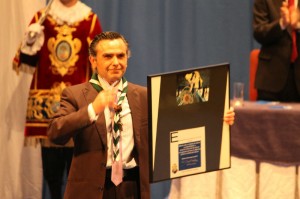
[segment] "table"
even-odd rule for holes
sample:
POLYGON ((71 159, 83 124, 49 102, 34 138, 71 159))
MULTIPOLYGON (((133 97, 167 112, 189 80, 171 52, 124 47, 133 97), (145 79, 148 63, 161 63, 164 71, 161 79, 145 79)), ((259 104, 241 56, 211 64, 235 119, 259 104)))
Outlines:
POLYGON ((235 123, 231 128, 231 168, 226 170, 191 176, 173 180, 171 186, 169 197, 171 199, 181 198, 230 199, 240 198, 245 199, 264 199, 285 198, 300 199, 299 186, 300 140, 300 104, 292 103, 287 103, 265 102, 260 101, 256 102, 250 102, 246 101, 242 107, 235 107, 236 117, 235 123))
POLYGON ((298 164, 300 163, 300 104, 295 103, 291 104, 278 103, 274 102, 245 102, 243 107, 235 107, 236 115, 236 119, 235 123, 231 128, 231 149, 232 155, 243 158, 251 159, 259 161, 265 161, 277 163, 298 164))

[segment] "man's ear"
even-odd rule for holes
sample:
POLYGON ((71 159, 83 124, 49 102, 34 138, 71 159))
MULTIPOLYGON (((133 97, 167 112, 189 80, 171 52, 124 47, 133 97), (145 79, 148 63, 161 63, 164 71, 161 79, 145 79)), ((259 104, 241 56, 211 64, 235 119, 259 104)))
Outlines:
POLYGON ((91 64, 93 71, 97 66, 97 64, 96 57, 93 56, 89 56, 89 60, 91 64))
POLYGON ((90 55, 89 58, 92 68, 93 72, 97 71, 97 61, 96 57, 90 55))

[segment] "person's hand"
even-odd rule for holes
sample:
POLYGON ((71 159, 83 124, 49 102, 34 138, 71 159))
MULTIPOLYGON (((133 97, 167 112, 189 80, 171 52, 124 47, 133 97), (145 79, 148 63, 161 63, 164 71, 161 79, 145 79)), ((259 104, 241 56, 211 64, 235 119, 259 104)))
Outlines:
POLYGON ((38 36, 38 34, 39 36, 44 29, 44 26, 42 26, 38 23, 34 23, 32 24, 28 27, 27 34, 26 44, 29 46, 32 46, 35 42, 38 36))
POLYGON ((300 17, 299 9, 294 7, 293 7, 291 8, 290 9, 290 23, 293 29, 297 29, 297 27, 300 17))
POLYGON ((280 15, 281 17, 279 22, 282 29, 286 29, 290 24, 291 22, 290 11, 288 5, 288 4, 285 0, 284 2, 283 0, 282 5, 280 9, 280 15))
POLYGON ((113 108, 117 103, 117 92, 118 92, 117 88, 114 87, 114 88, 107 90, 103 90, 100 92, 99 93, 95 99, 92 104, 93 107, 95 112, 97 115, 104 110, 106 106, 110 108, 113 108))
POLYGON ((225 123, 229 124, 227 125, 232 125, 234 123, 235 117, 235 113, 233 107, 230 107, 230 108, 225 114, 223 119, 225 123))
POLYGON ((42 47, 44 43, 45 38, 44 31, 44 26, 42 26, 38 23, 32 23, 28 28, 23 39, 21 46, 21 52, 23 53, 31 56, 36 54, 42 47))

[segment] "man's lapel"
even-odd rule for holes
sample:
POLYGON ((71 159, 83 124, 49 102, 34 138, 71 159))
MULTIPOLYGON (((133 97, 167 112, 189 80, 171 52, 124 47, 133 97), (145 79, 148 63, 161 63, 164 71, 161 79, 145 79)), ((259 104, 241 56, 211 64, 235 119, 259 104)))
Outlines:
MULTIPOLYGON (((99 114, 98 118, 95 122, 94 125, 96 129, 98 134, 99 134, 101 141, 104 147, 107 147, 107 132, 105 119, 104 114, 103 112, 99 114)), ((84 95, 86 96, 87 104, 87 105, 93 102, 96 97, 98 94, 98 92, 94 89, 90 83, 89 83, 84 91, 84 95)))
POLYGON ((140 123, 141 117, 141 108, 146 108, 144 107, 140 107, 139 104, 139 97, 138 93, 134 90, 130 84, 129 82, 128 84, 128 88, 127 97, 131 112, 132 119, 133 125, 134 138, 139 144, 140 142, 140 133, 139 129, 141 128, 141 121, 140 123))

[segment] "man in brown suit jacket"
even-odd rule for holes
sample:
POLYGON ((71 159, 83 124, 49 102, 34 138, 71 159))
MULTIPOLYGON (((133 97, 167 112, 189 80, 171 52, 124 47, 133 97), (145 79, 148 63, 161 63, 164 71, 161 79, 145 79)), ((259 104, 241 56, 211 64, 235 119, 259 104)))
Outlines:
POLYGON ((128 89, 126 94, 126 98, 121 105, 122 137, 122 142, 123 156, 122 160, 124 172, 123 182, 116 187, 111 181, 111 169, 112 163, 111 152, 111 122, 110 113, 115 106, 118 90, 122 90, 125 84, 123 76, 126 70, 129 53, 128 43, 122 35, 114 32, 105 32, 96 36, 92 42, 90 48, 90 61, 97 74, 93 74, 93 79, 89 82, 69 87, 63 91, 62 95, 60 108, 50 123, 48 131, 48 135, 51 140, 58 144, 65 144, 69 139, 73 138, 74 142, 74 154, 68 180, 66 187, 65 198, 70 199, 81 199, 86 198, 91 199, 112 198, 135 198, 150 199, 150 192, 148 158, 148 124, 147 101, 147 92, 146 88, 128 82, 128 89), (97 92, 97 86, 101 88, 101 92, 97 92))
MULTIPOLYGON (((147 92, 146 88, 127 82, 123 75, 126 71, 128 58, 130 53, 127 42, 123 36, 115 32, 103 32, 95 37, 90 46, 89 51, 91 64, 96 72, 89 82, 73 86, 67 87, 62 94, 60 107, 49 125, 48 134, 49 138, 54 142, 58 144, 65 144, 69 139, 73 138, 74 142, 74 153, 64 197, 67 199, 144 199, 150 199, 149 168, 148 145, 148 125, 147 92), (122 161, 123 175, 122 182, 115 183, 111 176, 113 172, 112 169, 118 160, 114 155, 114 147, 119 143, 114 136, 117 131, 121 131, 121 138, 122 144, 118 145, 122 152, 121 161, 122 161), (119 115, 121 122, 116 120, 119 115)), ((232 109, 224 115, 224 121, 229 124, 233 124, 234 120, 234 113, 232 109)))
POLYGON ((295 3, 292 7, 288 7, 288 2, 281 0, 255 0, 253 10, 253 33, 254 37, 261 45, 255 82, 255 86, 258 91, 258 100, 281 101, 300 101, 300 58, 299 60, 300 39, 298 30, 300 29, 298 5, 295 3), (292 59, 292 31, 294 30, 298 52, 298 56, 296 59, 292 59))

